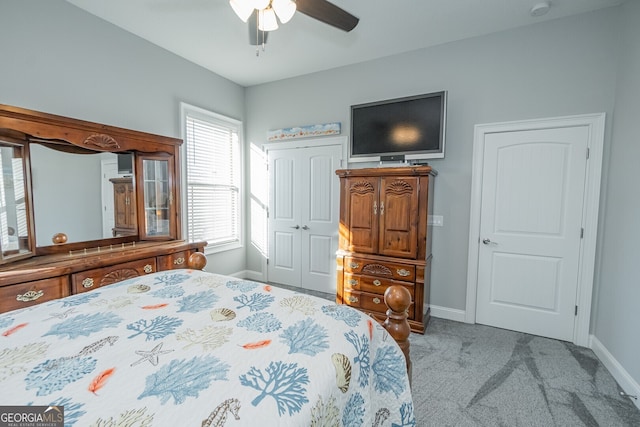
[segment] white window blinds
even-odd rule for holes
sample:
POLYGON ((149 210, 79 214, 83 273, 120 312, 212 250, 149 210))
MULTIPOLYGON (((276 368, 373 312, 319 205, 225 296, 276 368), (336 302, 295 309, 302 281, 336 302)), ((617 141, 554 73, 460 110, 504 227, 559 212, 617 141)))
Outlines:
POLYGON ((230 245, 239 245, 241 236, 241 150, 239 136, 239 127, 237 123, 212 117, 208 118, 201 115, 194 116, 187 112, 185 119, 186 183, 187 195, 186 214, 188 235, 191 239, 207 241, 210 248, 224 248, 230 245))

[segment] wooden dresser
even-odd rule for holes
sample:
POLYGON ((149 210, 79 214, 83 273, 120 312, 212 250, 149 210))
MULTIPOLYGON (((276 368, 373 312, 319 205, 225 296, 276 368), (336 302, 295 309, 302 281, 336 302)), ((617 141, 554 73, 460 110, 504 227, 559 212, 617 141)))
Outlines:
POLYGON ((74 294, 85 292, 131 278, 159 271, 180 268, 191 268, 202 269, 200 258, 190 256, 196 252, 203 252, 205 242, 172 241, 168 242, 134 242, 112 247, 90 248, 86 250, 78 250, 71 253, 40 256, 11 264, 0 271, 0 313, 22 308, 74 294))
POLYGON ((182 236, 180 139, 158 135, 34 111, 0 104, 0 176, 12 178, 3 180, 0 201, 2 216, 0 220, 0 313, 91 290, 137 276, 179 267, 202 268, 206 262, 203 252, 206 242, 186 242, 182 236), (116 163, 117 156, 124 153, 132 157, 132 167, 129 175, 107 180, 107 165, 116 163), (112 186, 115 192, 112 201, 103 190, 112 186), (51 197, 60 187, 65 189, 64 197, 51 197))
POLYGON ((431 258, 431 227, 426 220, 432 214, 434 178, 438 173, 429 166, 412 166, 408 167, 349 169, 335 171, 340 179, 340 215, 339 248, 337 256, 337 302, 359 308, 381 321, 385 319, 384 291, 391 285, 401 285, 410 292, 413 302, 408 310, 409 323, 413 332, 424 333, 430 317, 429 299, 431 258))

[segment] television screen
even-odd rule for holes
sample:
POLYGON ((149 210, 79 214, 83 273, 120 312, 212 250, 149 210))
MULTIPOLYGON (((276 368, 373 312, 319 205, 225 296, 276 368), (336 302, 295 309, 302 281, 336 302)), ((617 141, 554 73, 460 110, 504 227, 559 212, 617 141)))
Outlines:
POLYGON ((370 103, 351 106, 351 128, 350 161, 372 161, 383 160, 444 158, 444 138, 446 119, 446 91, 370 103))
POLYGON ((133 153, 117 153, 117 158, 118 174, 131 174, 133 171, 133 153))

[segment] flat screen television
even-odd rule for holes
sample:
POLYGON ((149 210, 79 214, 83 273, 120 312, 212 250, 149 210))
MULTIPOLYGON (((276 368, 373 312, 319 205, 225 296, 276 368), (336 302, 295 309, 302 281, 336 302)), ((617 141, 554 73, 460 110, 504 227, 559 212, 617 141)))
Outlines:
POLYGON ((133 153, 117 153, 117 165, 119 174, 131 174, 133 171, 133 153))
POLYGON ((351 132, 349 162, 382 161, 403 161, 444 158, 447 97, 447 91, 438 92, 351 106, 351 132))

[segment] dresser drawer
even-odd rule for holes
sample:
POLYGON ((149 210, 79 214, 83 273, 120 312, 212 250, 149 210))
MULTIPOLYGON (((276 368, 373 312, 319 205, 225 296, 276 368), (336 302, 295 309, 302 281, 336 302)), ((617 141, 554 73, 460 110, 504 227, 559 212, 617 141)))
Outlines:
POLYGON ((72 275, 72 290, 74 294, 84 292, 131 278, 140 276, 157 271, 156 262, 156 258, 148 258, 115 265, 81 272, 72 275))
POLYGON ((369 293, 383 295, 387 288, 392 285, 400 285, 406 288, 410 293, 413 300, 415 293, 415 286, 413 283, 395 280, 348 273, 344 273, 344 285, 345 289, 351 289, 369 293))
POLYGON ((158 271, 162 271, 174 269, 187 268, 188 259, 191 254, 195 252, 194 250, 182 251, 160 256, 157 257, 157 263, 158 271))
POLYGON ((12 285, 0 288, 0 312, 5 312, 38 304, 44 302, 64 297, 69 295, 70 289, 68 276, 63 276, 59 277, 12 285))
MULTIPOLYGON (((382 295, 356 291, 352 291, 344 290, 344 304, 360 309, 382 314, 386 313, 387 308, 382 295)), ((415 304, 412 302, 408 310, 408 319, 415 319, 415 304)))
POLYGON ((359 273, 377 277, 390 278, 403 281, 411 282, 415 282, 416 274, 415 265, 383 261, 371 260, 353 257, 345 257, 343 266, 345 272, 355 273, 359 273))

